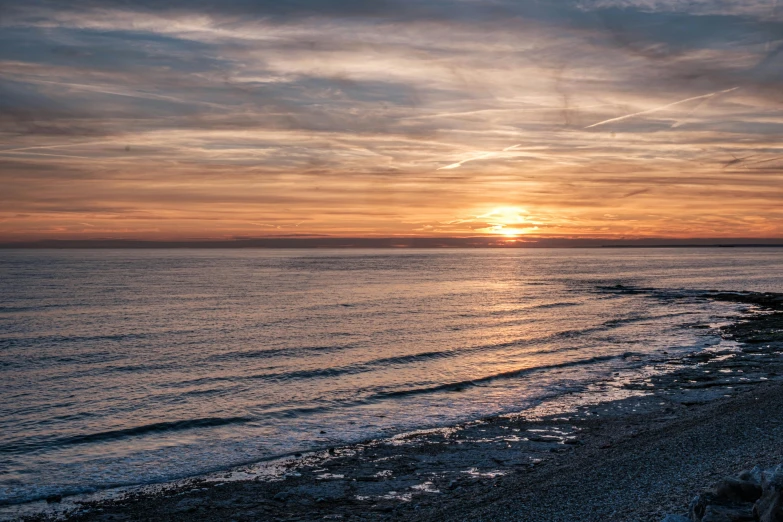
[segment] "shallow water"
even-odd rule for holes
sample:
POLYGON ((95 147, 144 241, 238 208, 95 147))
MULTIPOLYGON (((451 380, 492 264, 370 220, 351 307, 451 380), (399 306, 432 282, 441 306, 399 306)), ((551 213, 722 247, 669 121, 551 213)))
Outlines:
POLYGON ((583 388, 620 370, 643 369, 659 353, 698 350, 719 342, 715 331, 698 327, 717 324, 736 313, 736 305, 704 301, 606 292, 601 287, 621 284, 681 291, 705 289, 783 291, 783 249, 733 249, 337 251, 187 250, 0 251, 0 493, 0 503, 17 503, 57 493, 75 493, 114 486, 164 481, 288 453, 530 407, 547 398, 583 388))

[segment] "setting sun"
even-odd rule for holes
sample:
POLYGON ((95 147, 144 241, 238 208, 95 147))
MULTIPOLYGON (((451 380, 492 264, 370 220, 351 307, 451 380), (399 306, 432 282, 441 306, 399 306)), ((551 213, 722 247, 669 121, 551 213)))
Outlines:
POLYGON ((530 220, 529 214, 524 208, 513 207, 499 207, 477 217, 477 220, 483 220, 488 226, 478 229, 478 231, 489 234, 493 234, 502 235, 508 237, 515 237, 519 235, 526 234, 538 229, 538 223, 530 220))

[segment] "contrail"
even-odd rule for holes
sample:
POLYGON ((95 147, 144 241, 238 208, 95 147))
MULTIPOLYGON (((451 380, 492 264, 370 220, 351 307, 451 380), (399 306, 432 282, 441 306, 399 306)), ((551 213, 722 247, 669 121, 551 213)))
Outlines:
POLYGON ((45 156, 54 157, 79 158, 80 159, 97 159, 94 158, 83 156, 56 154, 39 153, 31 152, 20 152, 16 154, 23 155, 45 156))
POLYGON ((770 162, 779 160, 783 159, 783 156, 780 156, 772 158, 763 160, 759 160, 751 162, 747 163, 753 165, 757 164, 770 162))
POLYGON ((698 104, 681 119, 672 124, 671 128, 676 128, 688 123, 689 119, 693 114, 711 101, 712 97, 710 97, 705 99, 698 104))
POLYGON ((437 169, 438 170, 448 170, 458 168, 464 164, 468 162, 487 158, 498 155, 503 152, 510 151, 516 149, 522 145, 518 144, 505 148, 499 152, 489 152, 451 164, 437 169))
POLYGON ((177 103, 202 105, 220 108, 225 108, 225 106, 218 104, 204 101, 188 100, 172 96, 162 95, 130 90, 125 91, 84 84, 43 80, 37 79, 26 79, 31 83, 38 83, 65 86, 71 88, 84 90, 89 92, 144 99, 148 99, 172 101, 177 103))
MULTIPOLYGON (((487 113, 502 112, 543 112, 560 111, 564 109, 559 107, 540 107, 516 108, 479 109, 479 110, 445 113, 427 114, 416 116, 412 116, 401 118, 407 120, 430 119, 434 118, 471 115, 487 113)), ((603 103, 601 104, 571 107, 569 110, 578 110, 610 106, 615 104, 603 103)))
POLYGON ((689 98, 651 109, 606 120, 584 127, 587 129, 614 122, 620 121, 642 115, 653 113, 662 110, 684 103, 696 100, 712 97, 716 95, 723 94, 737 90, 740 87, 734 87, 734 88, 694 97, 689 98))
POLYGON ((76 147, 84 145, 102 144, 109 143, 115 143, 116 140, 112 141, 103 140, 99 141, 75 143, 53 145, 33 146, 9 149, 0 150, 0 153, 4 153, 21 151, 37 149, 48 149, 57 148, 72 147, 76 147))
POLYGON ((759 154, 754 154, 740 158, 737 157, 732 154, 732 156, 735 158, 725 163, 724 168, 723 166, 724 169, 730 166, 738 164, 745 162, 746 159, 757 156, 759 154))

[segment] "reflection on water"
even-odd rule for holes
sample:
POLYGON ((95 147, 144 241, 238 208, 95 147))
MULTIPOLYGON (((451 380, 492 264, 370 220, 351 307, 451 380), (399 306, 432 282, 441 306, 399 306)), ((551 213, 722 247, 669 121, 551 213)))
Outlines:
POLYGON ((702 328, 733 312, 733 306, 690 299, 673 300, 600 291, 599 286, 617 283, 676 289, 783 290, 773 276, 782 264, 779 250, 664 249, 656 250, 376 251, 7 251, 0 253, 0 404, 0 503, 113 485, 160 481, 291 452, 533 406, 548 397, 587 387, 617 371, 643 370, 655 353, 700 349, 716 342, 713 330, 702 328))

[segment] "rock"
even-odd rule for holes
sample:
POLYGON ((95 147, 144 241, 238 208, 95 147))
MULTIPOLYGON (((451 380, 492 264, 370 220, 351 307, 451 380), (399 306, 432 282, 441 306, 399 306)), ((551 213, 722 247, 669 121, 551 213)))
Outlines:
POLYGON ((783 522, 783 463, 774 468, 765 471, 758 465, 751 470, 741 472, 738 477, 726 479, 717 484, 714 488, 695 497, 690 504, 689 513, 691 522, 783 522))
POLYGON ((734 501, 725 497, 719 496, 712 492, 707 492, 695 497, 691 503, 690 508, 690 517, 693 522, 739 522, 746 521, 750 522, 754 521, 753 511, 754 505, 752 502, 748 502, 734 501))
POLYGON ((706 508, 714 499, 713 495, 709 493, 698 495, 691 501, 689 507, 689 516, 693 522, 700 522, 705 513, 706 508))
POLYGON ((762 489, 761 484, 756 482, 730 478, 723 481, 717 485, 714 491, 717 497, 736 502, 756 502, 762 495, 762 489))
POLYGON ((739 474, 739 479, 752 482, 761 486, 762 482, 763 474, 763 469, 759 466, 755 466, 752 470, 748 471, 744 471, 739 474))
POLYGON ((783 521, 783 463, 770 471, 762 473, 762 495, 753 508, 753 512, 759 522, 778 522, 783 521))
POLYGON ((273 497, 274 500, 282 502, 286 501, 290 496, 290 493, 286 491, 282 491, 278 493, 273 497))

